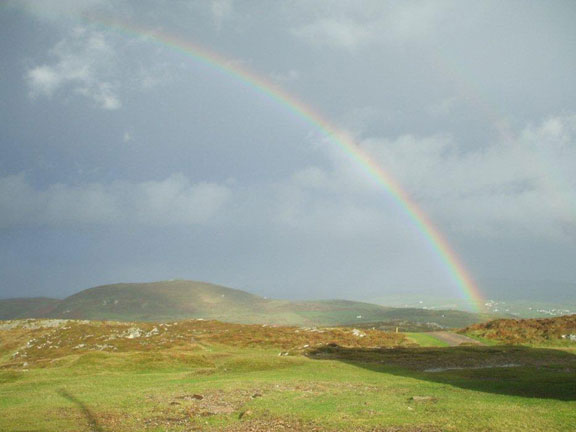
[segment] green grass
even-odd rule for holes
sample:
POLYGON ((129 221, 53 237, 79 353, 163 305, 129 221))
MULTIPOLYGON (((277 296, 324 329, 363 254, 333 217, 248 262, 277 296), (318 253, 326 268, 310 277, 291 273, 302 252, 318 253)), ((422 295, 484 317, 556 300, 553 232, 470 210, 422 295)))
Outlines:
POLYGON ((208 364, 184 365, 178 363, 128 367, 134 361, 126 359, 124 368, 109 367, 118 363, 117 354, 101 353, 82 362, 69 358, 62 367, 31 370, 27 372, 0 371, 0 430, 69 431, 89 431, 190 430, 193 426, 217 430, 245 426, 263 421, 274 423, 279 419, 304 427, 309 424, 340 430, 358 430, 376 427, 413 427, 422 430, 473 431, 561 431, 576 428, 575 374, 564 369, 532 367, 484 370, 459 370, 434 374, 396 366, 331 359, 317 360, 304 357, 278 357, 277 350, 251 350, 229 349, 204 356, 208 364), (432 401, 416 402, 409 400, 414 396, 430 396, 432 401), (185 395, 202 394, 203 400, 187 400, 185 395), (239 419, 239 414, 248 410, 252 413, 248 418, 239 419))
POLYGON ((296 329, 233 325, 209 322, 186 322, 172 325, 158 335, 133 339, 122 339, 117 336, 136 324, 148 333, 156 324, 68 323, 60 329, 2 329, 0 349, 0 431, 188 431, 192 430, 225 431, 309 430, 320 431, 576 431, 576 349, 493 346, 443 347, 423 332, 406 335, 425 347, 409 347, 400 335, 368 331, 361 337, 351 336, 352 329, 311 332, 296 329), (94 349, 105 341, 118 347, 111 351, 94 349), (17 348, 32 336, 36 344, 27 349, 17 348), (314 337, 317 343, 306 349, 295 349, 314 337), (27 356, 14 359, 10 353, 17 350, 27 356), (89 348, 75 349, 81 339, 89 348), (180 343, 175 336, 185 336, 185 344, 180 343), (377 342, 382 348, 370 348, 377 342), (291 355, 278 355, 289 350, 291 355))
POLYGON ((422 347, 446 347, 450 345, 447 342, 439 340, 439 339, 428 333, 413 333, 409 332, 404 334, 408 337, 408 339, 412 341, 416 344, 422 347))

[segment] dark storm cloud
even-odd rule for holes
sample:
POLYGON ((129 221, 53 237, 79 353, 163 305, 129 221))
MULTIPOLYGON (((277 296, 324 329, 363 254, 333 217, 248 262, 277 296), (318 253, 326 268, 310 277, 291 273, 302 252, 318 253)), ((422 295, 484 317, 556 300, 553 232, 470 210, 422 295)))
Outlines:
POLYGON ((574 280, 576 271, 569 258, 576 256, 576 109, 574 3, 422 1, 276 1, 263 10, 259 2, 225 0, 203 1, 165 1, 49 0, 10 2, 2 11, 2 21, 18 27, 19 40, 1 45, 3 60, 0 75, 2 122, 0 177, 0 217, 2 296, 64 294, 103 282, 181 278, 204 279, 279 297, 367 297, 404 287, 426 292, 455 293, 448 272, 393 198, 342 151, 325 140, 321 131, 266 95, 184 53, 141 35, 113 29, 89 19, 97 13, 194 41, 271 80, 356 137, 358 142, 382 167, 394 175, 444 232, 474 276, 574 280))

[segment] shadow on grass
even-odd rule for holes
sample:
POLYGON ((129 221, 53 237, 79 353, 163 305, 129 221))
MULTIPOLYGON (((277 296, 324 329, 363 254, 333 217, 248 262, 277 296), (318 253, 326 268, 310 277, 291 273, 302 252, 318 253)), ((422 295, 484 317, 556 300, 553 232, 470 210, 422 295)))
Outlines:
POLYGON ((309 351, 307 355, 312 359, 323 360, 336 360, 369 370, 449 385, 460 388, 496 394, 567 401, 576 401, 576 355, 562 350, 513 346, 497 346, 483 347, 471 346, 424 348, 398 348, 390 349, 348 348, 332 345, 309 351))
POLYGON ((90 431, 95 432, 104 432, 104 430, 99 424, 96 418, 88 406, 66 390, 64 389, 59 389, 57 392, 59 395, 71 402, 77 406, 85 418, 88 424, 90 431))

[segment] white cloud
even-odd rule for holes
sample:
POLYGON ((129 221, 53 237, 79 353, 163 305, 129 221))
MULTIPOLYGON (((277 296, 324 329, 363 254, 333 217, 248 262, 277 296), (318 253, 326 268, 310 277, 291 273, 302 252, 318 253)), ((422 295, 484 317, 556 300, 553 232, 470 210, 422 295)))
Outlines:
POLYGON ((40 19, 52 21, 54 20, 69 19, 75 20, 84 13, 99 7, 109 5, 109 0, 25 0, 15 0, 10 3, 20 7, 23 7, 40 19))
POLYGON ((62 184, 54 184, 42 189, 36 188, 21 174, 0 178, 0 226, 35 225, 57 226, 95 224, 139 224, 157 226, 202 224, 206 223, 219 212, 228 200, 231 192, 229 188, 218 184, 205 182, 193 184, 183 175, 174 175, 163 180, 138 183, 116 182, 108 184, 86 183, 76 185, 62 184))
POLYGON ((211 6, 211 10, 214 20, 216 26, 219 30, 222 26, 222 25, 226 20, 230 19, 233 13, 233 0, 212 0, 211 6))
POLYGON ((391 222, 377 207, 361 203, 356 197, 345 194, 324 196, 318 195, 319 189, 306 189, 294 184, 286 184, 275 191, 275 197, 272 221, 283 229, 289 228, 304 232, 311 236, 329 236, 330 238, 347 237, 356 239, 360 236, 374 236, 382 232, 382 226, 389 230, 391 222))
POLYGON ((456 97, 448 97, 434 103, 430 105, 426 108, 427 113, 434 117, 446 117, 452 114, 458 106, 461 101, 456 97))
POLYGON ((370 40, 372 35, 370 28, 372 24, 367 25, 345 18, 324 18, 294 30, 294 34, 300 37, 318 44, 325 44, 337 47, 342 47, 348 49, 352 49, 370 40))
POLYGON ((576 114, 549 118, 540 124, 526 127, 518 135, 516 139, 498 142, 480 149, 462 151, 450 136, 418 137, 407 135, 392 139, 367 139, 360 143, 378 162, 389 173, 426 209, 442 220, 442 224, 461 231, 502 235, 527 234, 559 238, 564 237, 566 226, 576 224, 576 121, 576 114))
POLYGON ((77 92, 93 100, 102 108, 108 110, 115 110, 121 108, 121 102, 115 91, 115 86, 106 82, 101 82, 99 83, 94 83, 76 89, 77 92))
POLYGON ((125 144, 126 143, 133 141, 134 138, 132 133, 129 131, 125 131, 123 135, 122 140, 125 144))
POLYGON ((28 80, 34 94, 40 94, 48 96, 51 96, 54 92, 62 83, 62 76, 52 67, 44 65, 32 69, 28 71, 28 80))
MULTIPOLYGON (((518 134, 516 140, 497 142, 480 149, 464 151, 450 135, 421 136, 405 135, 390 139, 377 138, 358 140, 359 146, 366 150, 377 163, 398 182, 444 232, 471 238, 489 237, 522 239, 527 236, 560 242, 573 241, 576 230, 576 114, 552 117, 538 124, 524 127, 518 134)), ((265 190, 243 192, 251 197, 235 204, 243 209, 246 219, 254 218, 256 213, 263 215, 250 223, 278 225, 281 229, 296 230, 311 236, 327 236, 335 238, 354 238, 375 236, 381 238, 397 237, 397 232, 410 225, 400 209, 400 205, 380 183, 374 181, 359 164, 351 162, 350 156, 328 142, 323 149, 331 155, 330 167, 309 166, 265 190)))
POLYGON ((426 38, 431 31, 436 27, 441 16, 448 10, 447 5, 450 2, 444 1, 433 1, 426 0, 422 1, 416 1, 402 2, 397 4, 390 10, 387 18, 381 21, 382 26, 381 30, 387 30, 392 37, 398 40, 416 40, 426 38))
MULTIPOLYGON (((518 132, 515 140, 503 140, 480 148, 464 150, 450 135, 419 136, 405 135, 390 139, 378 138, 358 140, 358 145, 369 153, 379 166, 394 178, 444 232, 474 238, 489 237, 522 239, 528 236, 558 242, 573 241, 576 230, 576 114, 551 117, 537 124, 524 127, 518 132)), ((264 191, 247 191, 253 198, 237 205, 249 207, 244 211, 252 216, 256 209, 280 227, 302 231, 314 236, 350 237, 372 235, 386 238, 408 224, 404 213, 399 211, 401 204, 394 199, 382 184, 374 181, 358 163, 352 163, 349 155, 329 142, 323 148, 331 157, 330 167, 308 166, 264 191)))
MULTIPOLYGON (((145 91, 154 89, 174 80, 178 67, 165 61, 161 61, 158 56, 153 56, 151 61, 149 61, 144 64, 141 63, 137 66, 136 70, 132 69, 130 75, 130 85, 136 89, 145 91)), ((147 43, 146 38, 141 38, 138 42, 147 43)), ((138 60, 142 61, 142 57, 140 55, 138 60)))
POLYGON ((443 1, 422 1, 416 0, 400 2, 377 0, 366 0, 358 1, 339 0, 330 3, 328 7, 320 5, 316 2, 302 1, 296 2, 297 7, 301 10, 301 19, 305 22, 295 26, 292 30, 293 34, 316 45, 325 45, 350 50, 373 43, 400 43, 417 40, 423 40, 429 35, 430 31, 436 28, 446 9, 449 2, 443 1))
POLYGON ((208 222, 221 208, 229 197, 231 191, 228 187, 217 184, 204 182, 195 184, 191 184, 186 177, 179 175, 174 175, 163 181, 157 182, 146 182, 140 184, 130 192, 138 212, 136 219, 141 222, 160 225, 167 224, 191 224, 208 222))
POLYGON ((118 83, 113 80, 113 72, 116 66, 116 54, 111 44, 105 36, 101 33, 89 31, 83 28, 77 28, 72 32, 71 36, 57 43, 49 54, 55 59, 53 63, 40 65, 29 69, 26 75, 30 89, 30 93, 34 97, 40 96, 51 97, 58 91, 62 91, 69 87, 75 93, 85 96, 102 108, 108 110, 114 110, 120 108, 121 102, 117 93, 118 83))
POLYGON ((301 78, 301 72, 295 69, 290 69, 290 70, 283 72, 273 73, 271 74, 271 78, 275 81, 283 83, 292 82, 297 80, 301 78))
MULTIPOLYGON (((274 226, 319 235, 350 237, 391 232, 403 224, 398 212, 388 212, 392 201, 384 199, 389 193, 364 173, 362 168, 339 150, 330 144, 331 163, 329 167, 309 166, 272 185, 226 185, 210 183, 193 184, 183 175, 175 175, 164 180, 138 183, 118 182, 107 184, 52 185, 43 189, 35 188, 22 175, 0 178, 0 225, 37 224, 114 224, 131 223, 158 225, 205 223, 215 216, 233 226, 274 226), (227 212, 220 211, 226 205, 227 212)), ((555 116, 522 129, 515 140, 497 142, 479 149, 465 151, 448 135, 422 137, 406 135, 390 139, 376 138, 359 140, 359 145, 371 155, 444 230, 472 236, 515 236, 522 239, 529 232, 531 236, 559 240, 576 231, 576 115, 555 116)))

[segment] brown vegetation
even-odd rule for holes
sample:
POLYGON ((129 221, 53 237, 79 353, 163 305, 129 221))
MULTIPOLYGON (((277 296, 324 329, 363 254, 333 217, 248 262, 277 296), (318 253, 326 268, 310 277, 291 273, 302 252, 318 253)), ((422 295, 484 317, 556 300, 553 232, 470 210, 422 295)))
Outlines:
POLYGON ((388 347, 409 344, 402 334, 388 333, 377 330, 365 330, 338 328, 307 328, 233 324, 214 321, 190 320, 167 323, 151 323, 147 322, 131 323, 65 320, 25 320, 23 321, 7 321, 0 324, 0 337, 2 341, 2 355, 6 358, 5 365, 45 365, 67 356, 101 352, 114 353, 129 353, 140 352, 157 353, 158 357, 167 356, 175 357, 182 356, 184 361, 187 353, 203 350, 205 346, 225 345, 241 348, 274 348, 281 350, 280 355, 286 355, 311 348, 335 344, 348 347, 388 347))
POLYGON ((576 315, 571 315, 552 318, 542 319, 523 319, 519 320, 509 319, 502 319, 491 321, 487 323, 477 324, 472 325, 462 330, 462 332, 475 336, 511 344, 532 343, 542 343, 564 341, 569 344, 572 339, 576 339, 576 315))

